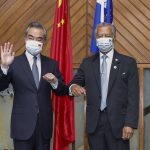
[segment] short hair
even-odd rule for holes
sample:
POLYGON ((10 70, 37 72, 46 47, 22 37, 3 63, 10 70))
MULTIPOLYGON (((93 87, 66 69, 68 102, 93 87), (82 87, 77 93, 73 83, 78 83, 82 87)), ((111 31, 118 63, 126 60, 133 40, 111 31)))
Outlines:
POLYGON ((27 27, 25 31, 25 36, 27 36, 29 29, 32 28, 42 29, 44 32, 44 41, 48 40, 47 39, 47 31, 41 23, 37 21, 34 21, 30 23, 27 27))
POLYGON ((116 34, 116 29, 114 25, 110 23, 102 22, 104 23, 100 23, 96 26, 95 31, 95 36, 97 32, 97 30, 100 26, 101 27, 111 26, 112 30, 113 38, 115 38, 116 34))

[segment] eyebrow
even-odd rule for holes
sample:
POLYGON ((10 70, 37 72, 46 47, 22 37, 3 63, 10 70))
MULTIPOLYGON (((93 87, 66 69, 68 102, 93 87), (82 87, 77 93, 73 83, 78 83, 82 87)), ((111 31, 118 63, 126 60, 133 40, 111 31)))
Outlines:
POLYGON ((111 36, 113 34, 95 34, 98 36, 111 36))
MULTIPOLYGON (((35 36, 29 34, 28 36, 33 37, 35 36)), ((42 38, 43 40, 43 37, 35 37, 38 38, 42 38)))

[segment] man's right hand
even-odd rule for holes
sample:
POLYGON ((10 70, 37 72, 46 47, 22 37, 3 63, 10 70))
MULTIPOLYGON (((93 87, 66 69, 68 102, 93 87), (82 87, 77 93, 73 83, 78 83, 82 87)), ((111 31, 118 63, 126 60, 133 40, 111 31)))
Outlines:
POLYGON ((74 96, 81 96, 82 94, 86 95, 86 90, 82 87, 76 84, 72 84, 71 87, 71 94, 74 96))
POLYGON ((13 44, 12 45, 9 41, 8 43, 5 43, 4 46, 0 46, 1 54, 1 67, 5 68, 9 68, 9 67, 12 63, 14 60, 15 52, 12 52, 13 44))

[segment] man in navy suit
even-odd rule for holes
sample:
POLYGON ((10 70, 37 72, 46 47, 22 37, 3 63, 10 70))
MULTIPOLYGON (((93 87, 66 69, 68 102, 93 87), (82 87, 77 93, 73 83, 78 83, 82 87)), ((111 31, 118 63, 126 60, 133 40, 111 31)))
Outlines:
POLYGON ((114 49, 115 28, 112 24, 103 23, 98 25, 95 31, 96 41, 97 46, 100 52, 91 57, 84 59, 77 73, 71 83, 70 88, 70 93, 76 96, 81 95, 82 93, 86 94, 87 99, 86 114, 86 122, 89 142, 90 150, 129 150, 129 140, 133 135, 134 130, 138 125, 139 101, 139 89, 138 72, 136 62, 133 58, 120 54, 114 49))
POLYGON ((0 80, 0 90, 6 89, 10 82, 13 86, 14 92, 13 108, 12 110, 11 123, 11 136, 14 142, 14 150, 50 150, 50 140, 52 136, 53 122, 52 104, 51 95, 52 90, 59 95, 63 95, 68 93, 68 89, 65 85, 56 61, 44 56, 40 54, 47 37, 47 33, 44 27, 38 22, 31 22, 28 26, 25 32, 25 45, 26 49, 24 53, 18 57, 14 57, 15 53, 12 51, 13 45, 9 43, 5 43, 4 46, 1 46, 1 57, 0 80))

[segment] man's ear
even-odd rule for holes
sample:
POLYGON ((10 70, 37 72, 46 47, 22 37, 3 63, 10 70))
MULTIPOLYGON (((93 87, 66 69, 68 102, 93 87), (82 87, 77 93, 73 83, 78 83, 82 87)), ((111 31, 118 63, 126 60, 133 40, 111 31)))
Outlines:
POLYGON ((24 37, 24 41, 26 42, 27 41, 27 37, 25 35, 24 37))
POLYGON ((46 45, 47 41, 46 39, 44 42, 43 40, 43 47, 46 45))
POLYGON ((113 42, 115 42, 115 36, 111 37, 113 38, 113 42))

